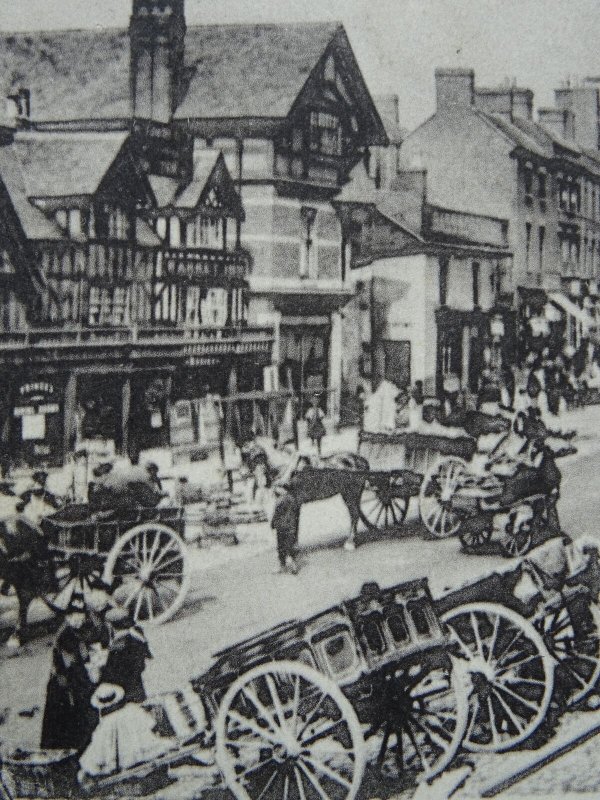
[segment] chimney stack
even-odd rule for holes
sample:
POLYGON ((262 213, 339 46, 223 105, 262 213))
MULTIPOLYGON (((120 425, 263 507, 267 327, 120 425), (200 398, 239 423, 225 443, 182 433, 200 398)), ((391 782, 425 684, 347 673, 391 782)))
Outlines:
POLYGON ((562 138, 573 141, 575 134, 575 121, 573 112, 569 109, 552 108, 538 109, 539 123, 562 138))
POLYGON ((435 73, 437 110, 466 107, 470 107, 474 104, 475 90, 475 74, 473 69, 457 68, 436 68, 435 73))

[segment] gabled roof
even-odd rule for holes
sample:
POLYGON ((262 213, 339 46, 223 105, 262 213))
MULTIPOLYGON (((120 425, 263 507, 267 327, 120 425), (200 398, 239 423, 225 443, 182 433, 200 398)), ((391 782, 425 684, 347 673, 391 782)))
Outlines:
POLYGON ((549 127, 543 125, 543 123, 538 123, 533 120, 515 117, 512 124, 532 138, 542 146, 552 148, 556 145, 560 149, 568 151, 574 156, 577 157, 581 154, 581 150, 575 141, 570 141, 565 138, 560 136, 549 127))
POLYGON ((178 180, 153 175, 149 176, 149 182, 155 198, 158 210, 169 208, 173 209, 192 210, 198 206, 207 192, 212 188, 217 191, 227 216, 232 216, 243 219, 244 215, 241 200, 226 164, 222 152, 211 148, 207 148, 196 153, 193 179, 184 185, 178 180))
POLYGON ((28 240, 57 240, 65 238, 59 227, 45 216, 42 212, 30 203, 27 197, 27 191, 19 163, 14 157, 10 147, 0 147, 0 179, 5 186, 24 233, 28 240))
POLYGON ((194 71, 185 97, 176 113, 176 118, 285 117, 322 54, 340 28, 340 23, 317 22, 313 23, 246 25, 211 25, 188 28, 186 36, 186 61, 194 71))
POLYGON ((491 114, 475 109, 471 111, 495 127, 516 146, 528 151, 540 157, 548 157, 553 154, 547 148, 540 144, 530 135, 502 116, 497 114, 491 114))
POLYGON ((128 133, 54 133, 24 132, 17 135, 10 150, 14 158, 18 160, 25 183, 28 197, 57 197, 94 194, 122 148, 127 138, 128 133))
MULTIPOLYGON (((285 118, 294 102, 326 48, 333 42, 353 61, 352 51, 342 25, 336 22, 245 25, 209 25, 188 27, 185 42, 187 89, 175 116, 180 119, 194 118, 221 119, 254 117, 285 118)), ((54 121, 93 119, 127 119, 131 115, 129 78, 130 46, 128 32, 124 30, 79 30, 75 31, 7 34, 0 36, 0 96, 6 96, 23 86, 31 90, 31 115, 33 120, 54 121)))

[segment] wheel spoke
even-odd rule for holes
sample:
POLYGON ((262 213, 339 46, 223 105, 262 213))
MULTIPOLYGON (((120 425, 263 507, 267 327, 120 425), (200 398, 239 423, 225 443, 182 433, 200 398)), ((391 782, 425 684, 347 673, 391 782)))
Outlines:
MULTIPOLYGON (((262 790, 260 794, 256 800, 260 800, 265 794, 268 790, 275 779, 278 775, 278 769, 279 768, 275 767, 271 776, 262 790)), ((260 766, 265 766, 261 764, 260 766)))
POLYGON ((299 734, 298 739, 302 739, 303 735, 318 712, 323 703, 327 696, 323 691, 320 698, 311 711, 308 717, 305 721, 303 726, 299 734))
POLYGON ((279 719, 279 727, 282 728, 288 729, 288 725, 286 720, 285 715, 278 692, 271 674, 265 675, 265 679, 277 716, 279 719))
POLYGON ((301 759, 298 763, 299 768, 303 771, 309 781, 322 800, 331 800, 327 794, 323 789, 318 779, 312 773, 301 759))
POLYGON ((496 615, 492 634, 491 638, 488 644, 488 654, 487 661, 488 665, 491 662, 498 635, 500 623, 501 615, 496 615))
POLYGON ((328 723, 324 727, 317 731, 311 732, 307 738, 299 738, 304 747, 309 747, 317 741, 321 739, 344 722, 344 720, 340 718, 339 720, 328 723))
POLYGON ((294 772, 296 783, 298 788, 299 800, 306 800, 306 797, 302 775, 302 771, 294 764, 294 772))
POLYGON ((234 710, 230 708, 229 713, 230 718, 235 721, 244 728, 251 731, 260 738, 265 740, 274 745, 278 745, 282 744, 281 740, 277 737, 277 733, 269 729, 262 729, 257 723, 234 710))
POLYGON ((492 739, 495 746, 499 745, 499 739, 498 730, 496 726, 496 721, 494 713, 491 698, 488 694, 487 700, 488 712, 489 716, 490 730, 492 735, 492 739))
POLYGON ((539 710, 539 704, 535 703, 527 698, 524 697, 511 689, 504 683, 495 683, 494 685, 496 689, 504 692, 510 696, 515 700, 531 710, 537 713, 539 710))
POLYGON ((471 623, 475 637, 477 652, 482 658, 485 658, 480 632, 479 626, 479 622, 477 616, 475 612, 471 612, 470 615, 471 623))
POLYGON ((302 759, 313 767, 314 770, 320 772, 331 780, 338 783, 340 785, 349 790, 351 787, 351 783, 345 778, 333 769, 321 762, 307 755, 303 755, 302 759))
POLYGON ((280 731, 281 725, 277 723, 273 715, 260 700, 257 695, 249 686, 245 686, 241 691, 241 694, 251 702, 267 724, 274 735, 277 735, 280 731))
POLYGON ((522 734, 526 729, 526 724, 519 720, 516 715, 499 693, 492 686, 492 691, 497 700, 501 705, 505 713, 513 724, 519 734, 522 734))

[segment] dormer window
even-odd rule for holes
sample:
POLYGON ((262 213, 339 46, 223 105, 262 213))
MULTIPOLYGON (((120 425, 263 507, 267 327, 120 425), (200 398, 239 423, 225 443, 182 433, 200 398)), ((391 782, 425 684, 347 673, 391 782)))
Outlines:
POLYGON ((342 156, 342 128, 338 116, 334 114, 320 111, 312 111, 310 114, 310 151, 330 156, 342 156))
POLYGON ((334 57, 330 55, 326 60, 324 68, 324 80, 335 84, 336 77, 336 73, 335 62, 334 57))

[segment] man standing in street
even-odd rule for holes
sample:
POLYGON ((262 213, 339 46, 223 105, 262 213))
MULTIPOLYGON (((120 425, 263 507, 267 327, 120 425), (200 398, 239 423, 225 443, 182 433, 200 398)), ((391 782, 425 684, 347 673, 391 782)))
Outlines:
POLYGON ((280 566, 278 572, 288 572, 292 574, 297 574, 298 568, 294 558, 294 553, 297 541, 300 508, 298 503, 286 484, 277 488, 280 493, 276 501, 271 523, 271 527, 276 531, 278 556, 280 566))

